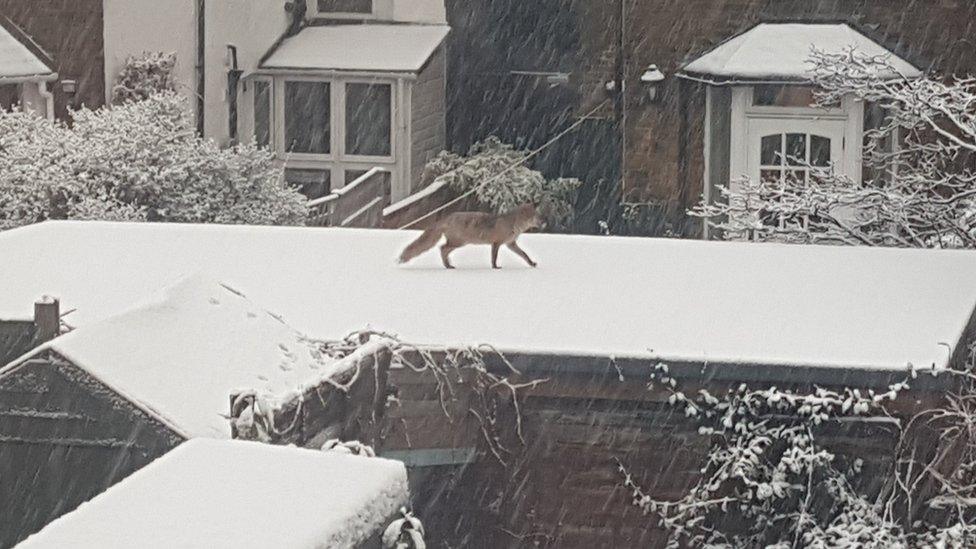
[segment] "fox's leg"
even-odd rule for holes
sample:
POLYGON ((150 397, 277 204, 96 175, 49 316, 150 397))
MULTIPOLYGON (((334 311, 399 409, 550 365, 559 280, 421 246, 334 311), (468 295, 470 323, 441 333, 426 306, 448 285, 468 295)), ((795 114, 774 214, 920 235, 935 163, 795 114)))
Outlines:
POLYGON ((500 244, 492 244, 491 251, 491 264, 493 269, 499 269, 497 262, 498 253, 500 248, 500 244))
POLYGON ((451 252, 455 250, 458 246, 455 245, 449 242, 444 243, 440 249, 442 261, 445 268, 450 269, 454 268, 450 262, 448 257, 451 252))
POLYGON ((525 251, 518 246, 517 242, 513 241, 507 244, 510 250, 511 250, 521 257, 526 263, 532 267, 537 267, 537 265, 528 255, 525 251))

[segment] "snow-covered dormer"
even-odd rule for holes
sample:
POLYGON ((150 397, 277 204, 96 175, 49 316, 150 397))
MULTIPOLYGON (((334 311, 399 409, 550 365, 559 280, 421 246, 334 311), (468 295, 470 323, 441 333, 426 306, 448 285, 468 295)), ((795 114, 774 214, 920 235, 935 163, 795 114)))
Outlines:
POLYGON ((878 75, 887 78, 916 78, 922 74, 919 70, 878 43, 845 24, 762 23, 726 41, 684 66, 678 77, 706 84, 707 99, 704 136, 705 169, 704 194, 707 200, 718 198, 716 188, 742 178, 771 181, 798 178, 804 182, 812 169, 831 170, 858 182, 861 178, 865 104, 848 95, 835 105, 817 106, 810 64, 812 51, 839 53, 852 48, 861 54, 887 59, 892 69, 889 74, 878 75))
POLYGON ((440 24, 446 23, 446 13, 443 0, 309 0, 308 13, 311 18, 339 19, 372 20, 390 22, 440 24))
POLYGON ((274 150, 286 167, 285 179, 312 199, 327 195, 378 167, 390 172, 390 197, 395 202, 415 192, 424 164, 446 146, 446 56, 444 43, 450 29, 444 22, 444 6, 442 0, 315 0, 308 3, 310 17, 302 28, 277 43, 264 55, 256 69, 245 76, 243 103, 242 135, 274 150))

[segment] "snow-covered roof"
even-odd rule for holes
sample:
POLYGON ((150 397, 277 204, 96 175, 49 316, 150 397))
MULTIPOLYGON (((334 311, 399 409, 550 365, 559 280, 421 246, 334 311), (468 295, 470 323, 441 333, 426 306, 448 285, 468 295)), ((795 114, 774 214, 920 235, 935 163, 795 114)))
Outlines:
POLYGON ((261 69, 336 70, 378 72, 419 72, 450 31, 447 25, 369 24, 349 24, 344 25, 309 26, 303 29, 296 35, 285 40, 261 63, 261 69))
POLYGON ((54 71, 37 55, 20 40, 12 31, 16 31, 8 20, 1 15, 0 17, 0 45, 0 79, 28 79, 34 77, 41 79, 47 79, 54 76, 54 71))
POLYGON ((286 398, 297 393, 305 385, 335 374, 351 365, 359 354, 342 361, 336 361, 322 355, 306 337, 234 291, 202 275, 191 275, 154 295, 124 312, 83 326, 51 341, 29 355, 33 357, 51 348, 122 395, 161 419, 178 432, 189 437, 230 438, 230 427, 224 415, 229 413, 229 397, 233 391, 252 389, 272 400, 286 398))
POLYGON ((390 460, 248 442, 198 439, 186 442, 51 524, 18 545, 18 549, 64 548, 139 549, 207 549, 215 547, 305 549, 357 546, 384 525, 408 499, 406 471, 402 463, 390 460))
POLYGON ((904 77, 909 78, 921 77, 921 72, 911 64, 847 25, 842 24, 761 23, 749 30, 721 44, 685 66, 682 73, 716 83, 743 81, 787 82, 809 81, 811 68, 810 59, 813 49, 833 53, 840 53, 852 47, 862 54, 887 57, 895 72, 879 75, 888 78, 904 77))
POLYGON ((301 332, 320 338, 334 338, 367 326, 394 332, 410 342, 449 345, 489 343, 503 350, 543 353, 658 357, 673 360, 902 369, 909 361, 918 366, 945 365, 976 306, 976 252, 690 241, 686 240, 529 234, 519 241, 540 266, 532 270, 505 248, 500 253, 501 270, 490 270, 487 247, 465 247, 452 254, 457 270, 443 270, 436 249, 403 266, 394 258, 418 232, 374 230, 52 221, 1 233, 0 318, 29 317, 33 301, 40 295, 60 296, 63 310, 77 309, 64 320, 82 328, 117 312, 177 278, 198 271, 227 284, 275 312, 301 332))

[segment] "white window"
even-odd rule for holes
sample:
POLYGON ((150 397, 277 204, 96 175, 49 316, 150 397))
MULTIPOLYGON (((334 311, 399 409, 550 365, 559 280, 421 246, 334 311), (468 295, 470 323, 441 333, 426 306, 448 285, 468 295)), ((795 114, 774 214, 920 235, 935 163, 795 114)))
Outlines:
POLYGON ((396 164, 395 113, 396 88, 393 80, 378 78, 321 78, 290 76, 280 76, 268 81, 268 89, 255 85, 254 127, 256 140, 266 138, 273 144, 278 157, 286 164, 286 179, 313 199, 345 185, 375 166, 396 164), (266 122, 262 109, 269 101, 273 107, 266 122))
POLYGON ((273 142, 273 137, 272 114, 273 110, 272 81, 269 79, 254 80, 253 99, 254 125, 255 139, 257 145, 261 147, 270 147, 273 142))

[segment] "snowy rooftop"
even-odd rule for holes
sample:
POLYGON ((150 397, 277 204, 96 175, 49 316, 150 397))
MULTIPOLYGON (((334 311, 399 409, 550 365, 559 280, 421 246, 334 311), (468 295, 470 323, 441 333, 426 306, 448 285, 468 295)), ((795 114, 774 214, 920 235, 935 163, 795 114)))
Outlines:
POLYGON ((78 309, 65 320, 81 327, 130 307, 155 290, 197 271, 237 289, 302 332, 318 338, 334 338, 367 326, 395 332, 411 342, 448 345, 488 343, 507 351, 658 357, 673 360, 891 368, 945 365, 976 306, 976 252, 708 242, 683 240, 549 235, 525 235, 522 245, 541 265, 532 270, 507 250, 500 252, 501 271, 492 271, 486 247, 466 247, 455 252, 456 271, 443 270, 435 250, 406 265, 395 265, 395 257, 418 233, 374 230, 72 222, 50 222, 1 233, 0 318, 30 318, 33 300, 45 294, 61 297, 63 310, 78 309))
POLYGON ((814 48, 829 53, 840 53, 851 47, 866 55, 887 57, 896 72, 881 76, 914 78, 922 75, 918 69, 872 40, 845 24, 833 24, 763 23, 723 43, 684 67, 682 72, 718 83, 739 80, 780 82, 805 81, 810 79, 810 56, 814 48))
POLYGON ((336 373, 354 362, 359 353, 341 362, 324 356, 301 334, 231 290, 201 275, 192 275, 123 313, 83 325, 33 352, 31 356, 51 348, 80 366, 120 394, 141 405, 185 436, 230 438, 229 424, 223 415, 229 412, 229 396, 233 391, 252 389, 270 398, 284 398, 296 392, 305 384, 336 373))
MULTIPOLYGON (((0 78, 21 78, 50 76, 54 74, 53 70, 7 29, 5 24, 0 24, 0 78)), ((7 20, 3 23, 10 24, 7 20)))
POLYGON ((262 69, 342 70, 363 71, 419 72, 449 32, 449 27, 441 25, 369 24, 356 25, 307 26, 298 34, 282 42, 261 65, 262 69))
POLYGON ((382 459, 240 441, 218 441, 199 439, 188 441, 46 527, 18 545, 18 549, 65 548, 69 547, 111 549, 210 548, 214 547, 308 549, 355 546, 386 525, 387 520, 408 500, 407 479, 403 463, 382 459))

